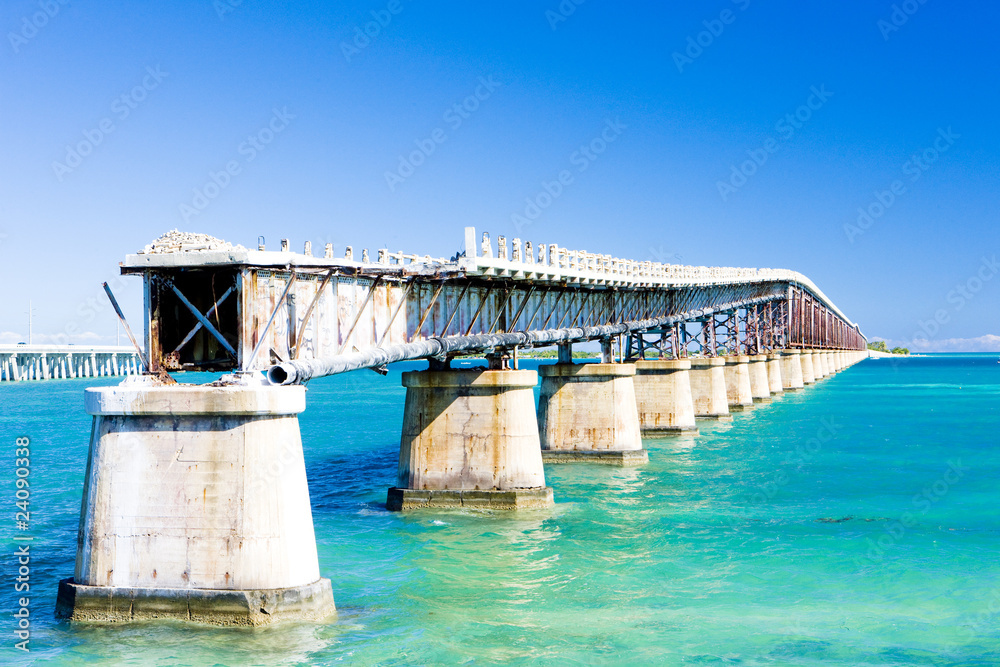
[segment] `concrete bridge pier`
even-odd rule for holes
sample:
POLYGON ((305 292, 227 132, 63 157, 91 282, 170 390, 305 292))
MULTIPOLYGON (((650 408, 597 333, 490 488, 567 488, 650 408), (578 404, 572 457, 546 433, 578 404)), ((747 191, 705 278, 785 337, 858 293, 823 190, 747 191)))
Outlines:
POLYGON ((766 354, 752 355, 749 362, 749 372, 752 398, 754 402, 771 402, 771 395, 768 375, 767 360, 768 358, 766 354))
POLYGON ((804 385, 810 385, 816 383, 815 369, 813 361, 814 356, 812 350, 803 350, 799 356, 802 369, 802 381, 804 385))
POLYGON ((812 355, 813 359, 814 373, 815 379, 818 381, 826 377, 829 373, 826 367, 825 358, 825 353, 821 350, 815 350, 812 355))
POLYGON ((697 433, 690 378, 691 361, 687 359, 671 360, 643 361, 635 362, 636 374, 633 380, 641 432, 643 436, 652 437, 682 433, 697 433))
POLYGON ((534 371, 520 370, 446 369, 403 373, 402 383, 407 388, 401 440, 397 485, 388 491, 387 508, 396 511, 427 507, 450 508, 515 509, 549 506, 553 504, 552 490, 545 483, 533 391, 539 375, 534 371))
POLYGON ((783 393, 782 366, 782 354, 775 352, 771 352, 766 355, 767 359, 767 375, 770 394, 775 395, 783 393))
POLYGON ((224 625, 260 626, 284 619, 320 620, 335 612, 330 581, 320 576, 297 414, 305 408, 304 387, 155 385, 148 379, 117 386, 86 390, 85 404, 94 421, 83 494, 75 574, 59 584, 56 614, 75 621, 122 622, 169 618, 224 625))
POLYGON ((798 349, 786 349, 781 351, 781 366, 782 387, 784 391, 802 389, 804 386, 804 377, 802 359, 802 351, 798 349))
POLYGON ((830 351, 826 351, 824 355, 824 361, 826 370, 828 375, 833 375, 839 370, 836 366, 834 358, 834 352, 830 351))
POLYGON ((695 416, 701 418, 713 418, 723 420, 731 420, 732 416, 729 410, 724 368, 726 363, 724 358, 719 357, 691 358, 690 380, 695 416))
POLYGON ((750 374, 750 357, 745 355, 726 356, 724 370, 728 407, 731 412, 741 411, 751 408, 753 404, 753 398, 750 374))
POLYGON ((637 370, 634 364, 608 363, 586 364, 557 363, 538 367, 542 379, 538 410, 538 426, 543 461, 550 462, 588 461, 618 465, 638 465, 648 462, 648 452, 642 447, 640 423, 634 381, 637 370))

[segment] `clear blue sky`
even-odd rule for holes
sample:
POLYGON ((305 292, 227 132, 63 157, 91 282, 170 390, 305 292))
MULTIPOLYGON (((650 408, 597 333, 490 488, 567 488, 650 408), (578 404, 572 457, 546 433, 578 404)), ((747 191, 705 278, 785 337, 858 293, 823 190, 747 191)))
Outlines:
MULTIPOLYGON (((298 250, 304 241, 396 250, 449 256, 461 247, 464 227, 625 257, 695 264, 792 268, 809 275, 869 336, 907 342, 923 328, 930 347, 1000 349, 998 201, 998 31, 1000 11, 994 3, 925 1, 868 3, 813 3, 749 0, 684 3, 538 2, 220 2, 149 3, 7 0, 0 10, 0 146, 1 341, 24 340, 28 299, 34 300, 36 340, 74 326, 85 333, 74 340, 112 342, 116 326, 99 285, 117 274, 117 262, 169 229, 200 231, 249 246, 262 234, 271 248, 286 236, 298 250), (550 202, 543 193, 565 170, 570 180, 550 202), (858 225, 859 207, 878 214, 858 225), (512 215, 535 217, 517 229, 512 215), (525 198, 549 205, 531 211, 525 198)), ((138 278, 117 290, 136 326, 142 313, 138 278)))

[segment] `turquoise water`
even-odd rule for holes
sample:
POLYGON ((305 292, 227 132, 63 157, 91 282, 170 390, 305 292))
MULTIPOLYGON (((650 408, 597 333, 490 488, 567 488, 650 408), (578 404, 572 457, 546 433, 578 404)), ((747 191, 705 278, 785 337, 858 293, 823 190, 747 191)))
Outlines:
POLYGON ((558 503, 553 509, 512 514, 452 511, 391 514, 384 509, 386 488, 394 482, 404 394, 397 367, 385 379, 367 371, 313 381, 301 420, 322 574, 332 580, 339 614, 330 625, 287 625, 259 630, 228 630, 161 622, 122 627, 74 626, 53 620, 56 581, 72 575, 82 482, 90 424, 82 409, 82 388, 111 382, 78 380, 0 385, 5 459, 0 464, 0 497, 9 499, 0 576, 0 663, 181 665, 590 663, 690 665, 994 665, 1000 663, 1000 372, 995 355, 943 355, 894 361, 870 360, 724 423, 700 422, 700 435, 647 441, 651 462, 643 468, 619 469, 576 464, 546 467, 558 503), (32 438, 31 653, 14 650, 15 595, 14 520, 14 439, 21 434, 32 438))

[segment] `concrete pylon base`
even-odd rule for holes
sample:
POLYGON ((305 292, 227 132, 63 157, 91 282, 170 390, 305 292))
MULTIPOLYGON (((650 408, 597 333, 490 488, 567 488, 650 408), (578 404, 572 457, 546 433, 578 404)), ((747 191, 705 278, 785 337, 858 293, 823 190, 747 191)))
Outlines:
POLYGON ((751 389, 752 399, 755 403, 767 403, 771 402, 767 369, 767 354, 754 355, 749 357, 749 376, 751 389))
MULTIPOLYGON (((538 429, 543 456, 548 452, 617 453, 642 450, 642 445, 634 382, 636 367, 632 364, 599 363, 595 364, 560 364, 539 366, 538 372, 542 379, 538 408, 538 429)), ((572 460, 600 461, 600 457, 587 456, 572 460)))
POLYGON ((636 400, 642 437, 663 437, 672 435, 697 433, 690 379, 691 362, 686 359, 635 362, 636 374, 634 381, 636 400))
POLYGON ((781 369, 780 373, 783 391, 791 391, 803 389, 804 385, 803 370, 803 365, 801 360, 802 354, 801 350, 795 349, 785 349, 780 352, 781 356, 781 369))
POLYGON ((592 451, 570 450, 566 451, 552 450, 542 450, 542 458, 545 463, 573 463, 578 462, 597 463, 610 465, 627 466, 642 465, 649 462, 648 452, 645 448, 637 450, 613 451, 592 451))
POLYGON ((467 369, 462 370, 404 372, 402 381, 407 390, 405 402, 397 485, 388 491, 387 506, 391 511, 428 507, 467 507, 503 509, 549 506, 553 504, 552 490, 546 487, 537 426, 533 390, 537 382, 536 371, 467 369))
POLYGON ((169 617, 226 625, 261 625, 284 619, 320 619, 335 612, 330 582, 320 577, 308 489, 297 416, 305 407, 305 387, 154 385, 147 380, 133 380, 114 387, 87 389, 85 407, 94 418, 85 481, 74 578, 60 586, 59 614, 70 619, 114 622, 169 617))
POLYGON ((815 369, 813 361, 814 355, 811 351, 805 350, 800 355, 800 362, 802 370, 802 380, 804 385, 808 385, 815 384, 817 380, 815 373, 815 369))
POLYGON ((553 490, 549 487, 502 490, 418 490, 393 487, 388 490, 387 508, 391 511, 401 511, 426 508, 453 509, 516 510, 551 507, 554 503, 553 490))
POLYGON ((722 420, 732 420, 728 404, 727 392, 724 367, 726 363, 725 359, 720 357, 712 358, 697 358, 691 359, 690 381, 695 413, 696 418, 708 418, 722 420))
POLYGON ((724 370, 728 405, 731 412, 750 410, 753 406, 753 398, 750 374, 750 357, 745 355, 726 356, 724 370))
POLYGON ((776 353, 768 353, 766 356, 766 368, 769 392, 771 396, 782 394, 783 390, 781 359, 781 355, 776 353))
POLYGON ((157 619, 176 619, 216 625, 258 627, 285 620, 321 621, 334 613, 334 602, 330 579, 323 578, 311 584, 291 588, 252 590, 94 587, 77 584, 71 579, 60 581, 55 616, 73 621, 99 622, 106 623, 143 621, 157 619))

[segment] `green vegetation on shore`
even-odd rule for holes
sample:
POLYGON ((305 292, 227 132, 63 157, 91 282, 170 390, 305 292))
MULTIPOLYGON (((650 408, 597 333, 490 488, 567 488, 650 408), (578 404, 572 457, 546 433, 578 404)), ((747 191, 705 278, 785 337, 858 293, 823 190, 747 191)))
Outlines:
POLYGON ((902 355, 909 355, 911 351, 907 348, 897 346, 890 350, 884 341, 878 340, 880 341, 875 341, 868 344, 868 349, 879 352, 902 355))

